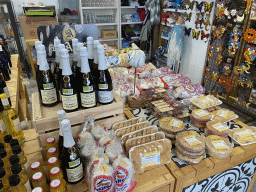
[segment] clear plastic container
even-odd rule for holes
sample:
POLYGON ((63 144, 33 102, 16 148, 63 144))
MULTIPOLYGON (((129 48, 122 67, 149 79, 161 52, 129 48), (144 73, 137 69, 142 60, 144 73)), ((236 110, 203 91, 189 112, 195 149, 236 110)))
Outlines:
POLYGON ((112 126, 112 128, 115 132, 118 128, 119 129, 133 125, 146 121, 146 118, 144 117, 137 117, 135 118, 123 121, 116 123, 112 126))

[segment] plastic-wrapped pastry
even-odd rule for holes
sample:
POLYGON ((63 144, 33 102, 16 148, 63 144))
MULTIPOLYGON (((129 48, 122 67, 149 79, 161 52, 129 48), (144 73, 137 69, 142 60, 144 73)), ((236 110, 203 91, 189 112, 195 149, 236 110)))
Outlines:
POLYGON ((94 137, 96 141, 99 141, 101 137, 103 137, 106 133, 106 129, 107 131, 106 127, 105 127, 98 125, 94 125, 94 126, 91 131, 91 132, 94 137))
POLYGON ((90 143, 94 145, 96 144, 94 143, 96 143, 92 134, 88 132, 87 133, 87 129, 85 127, 80 134, 79 134, 77 143, 79 148, 82 149, 86 144, 90 143))
POLYGON ((247 145, 252 144, 256 142, 256 128, 254 127, 245 127, 247 128, 235 129, 231 130, 229 134, 233 139, 241 145, 247 145))
POLYGON ((110 131, 106 131, 105 133, 106 134, 102 136, 99 141, 99 145, 100 147, 104 147, 104 148, 108 146, 114 139, 115 138, 115 134, 113 130, 108 130, 110 131))
POLYGON ((213 121, 209 121, 209 123, 208 121, 206 125, 207 127, 210 135, 211 134, 212 134, 220 136, 225 138, 226 137, 227 137, 230 130, 229 127, 228 127, 222 123, 221 122, 213 121))
POLYGON ((193 159, 183 155, 176 149, 175 148, 175 152, 177 157, 178 158, 190 164, 197 164, 201 162, 201 161, 204 157, 204 155, 200 156, 196 158, 193 158, 193 159))
POLYGON ((214 121, 225 122, 238 118, 238 114, 237 116, 234 112, 227 109, 220 109, 218 110, 217 110, 213 112, 212 111, 213 116, 212 118, 214 121))
POLYGON ((139 130, 146 127, 150 126, 150 123, 147 121, 143 122, 137 124, 122 128, 116 130, 115 133, 116 137, 119 138, 126 134, 139 130))
POLYGON ((215 97, 211 95, 206 95, 208 96, 200 97, 202 98, 191 99, 191 103, 196 106, 202 109, 204 109, 215 106, 222 104, 222 101, 221 101, 215 97))
POLYGON ((178 151, 181 155, 186 156, 192 159, 194 159, 199 158, 205 154, 205 150, 202 151, 198 153, 192 152, 187 151, 185 150, 177 144, 175 146, 176 150, 178 150, 178 151))
POLYGON ((105 152, 106 154, 109 158, 110 164, 112 164, 114 160, 118 157, 119 154, 123 154, 123 149, 120 141, 113 140, 115 141, 112 142, 106 147, 105 152))
POLYGON ((175 133, 180 132, 184 130, 185 130, 185 124, 181 121, 175 118, 171 117, 166 117, 162 118, 159 122, 159 127, 165 131, 165 132, 170 133, 175 133))
POLYGON ((136 183, 134 180, 134 170, 132 162, 127 158, 123 156, 118 156, 113 163, 112 168, 113 166, 114 172, 115 190, 117 192, 124 192, 131 191, 136 187, 136 183))

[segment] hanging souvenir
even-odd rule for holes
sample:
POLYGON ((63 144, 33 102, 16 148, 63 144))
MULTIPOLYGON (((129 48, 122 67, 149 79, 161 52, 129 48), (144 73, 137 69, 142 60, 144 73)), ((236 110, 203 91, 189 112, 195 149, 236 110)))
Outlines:
POLYGON ((243 70, 241 66, 235 66, 233 72, 234 75, 238 76, 242 74, 243 74, 244 71, 243 70))
POLYGON ((210 14, 205 14, 204 20, 205 30, 208 31, 209 30, 208 27, 210 24, 210 14))
POLYGON ((230 55, 235 55, 238 48, 239 48, 240 44, 239 39, 242 34, 242 32, 235 27, 233 30, 234 31, 230 33, 230 37, 231 37, 229 41, 228 47, 228 51, 230 55))
POLYGON ((190 35, 192 28, 186 28, 185 26, 185 35, 190 36, 190 35))
POLYGON ((247 45, 245 46, 244 57, 245 61, 249 64, 251 64, 256 58, 256 47, 253 46, 255 45, 247 45))
POLYGON ((227 88, 226 87, 226 91, 228 94, 231 90, 231 85, 229 79, 225 77, 220 77, 217 83, 218 84, 221 86, 226 86, 227 88))
POLYGON ((216 50, 217 50, 217 53, 221 53, 223 49, 224 48, 220 45, 219 45, 216 50))
POLYGON ((253 86, 253 84, 249 76, 246 76, 245 74, 241 74, 243 75, 240 75, 238 82, 240 86, 241 85, 243 87, 252 88, 253 86))
POLYGON ((248 14, 250 13, 251 6, 252 0, 247 0, 247 3, 245 13, 248 14))
POLYGON ((219 72, 216 70, 214 70, 211 75, 212 79, 215 81, 217 81, 219 77, 219 72))
POLYGON ((202 2, 200 3, 196 1, 196 6, 197 10, 201 12, 203 7, 203 3, 205 2, 202 2))
POLYGON ((237 16, 234 20, 235 22, 239 22, 239 23, 243 21, 244 19, 244 13, 243 16, 240 17, 238 14, 237 16))
POLYGON ((216 65, 220 65, 223 59, 223 57, 220 51, 217 55, 216 61, 216 65))
POLYGON ((256 39, 256 31, 254 29, 250 28, 251 29, 247 29, 245 32, 243 36, 244 36, 245 41, 247 41, 249 43, 253 43, 256 39))
POLYGON ((231 73, 231 71, 232 65, 227 63, 225 63, 224 62, 222 71, 224 75, 230 75, 231 73))
POLYGON ((206 2, 204 2, 204 8, 205 12, 207 12, 211 13, 213 5, 213 2, 209 3, 209 4, 206 2))
POLYGON ((212 26, 212 29, 215 40, 216 38, 220 39, 223 37, 223 33, 224 34, 226 29, 224 28, 226 27, 221 27, 217 28, 216 26, 212 26))
POLYGON ((184 16, 185 20, 185 21, 189 21, 190 22, 191 21, 192 13, 193 12, 187 13, 185 11, 185 18, 184 16))
POLYGON ((182 7, 182 0, 175 0, 174 5, 173 3, 173 8, 176 9, 181 9, 182 7))
POLYGON ((203 30, 201 32, 201 40, 204 40, 205 44, 206 43, 208 39, 210 34, 205 34, 203 30))
POLYGON ((216 17, 217 19, 221 19, 222 17, 223 15, 224 17, 225 5, 225 1, 221 0, 219 0, 221 1, 217 0, 215 4, 216 17))
POLYGON ((164 25, 167 23, 167 19, 171 16, 167 13, 164 13, 161 17, 161 24, 164 25))
POLYGON ((210 72, 211 72, 209 67, 207 67, 205 68, 204 77, 204 84, 209 84, 209 81, 211 76, 210 72))
POLYGON ((195 31, 193 28, 193 39, 194 39, 198 40, 200 32, 201 31, 195 31))
POLYGON ((210 57, 213 58, 214 54, 214 49, 213 45, 211 45, 209 46, 208 55, 208 60, 206 61, 210 62, 210 57))
POLYGON ((195 28, 197 29, 200 27, 202 30, 202 26, 204 19, 203 20, 204 16, 204 13, 196 13, 196 16, 197 20, 195 22, 195 28), (199 27, 198 26, 199 24, 199 27))
POLYGON ((185 7, 188 11, 190 9, 193 10, 194 4, 195 1, 193 1, 187 0, 187 3, 185 7))

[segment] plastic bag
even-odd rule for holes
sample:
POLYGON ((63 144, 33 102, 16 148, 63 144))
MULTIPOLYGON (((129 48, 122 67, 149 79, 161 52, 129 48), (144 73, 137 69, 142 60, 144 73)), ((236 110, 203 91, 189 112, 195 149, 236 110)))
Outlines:
POLYGON ((154 70, 154 72, 152 74, 153 76, 158 77, 162 77, 169 74, 173 74, 174 72, 171 68, 167 67, 161 67, 161 68, 154 70))
POLYGON ((81 149, 86 145, 91 144, 95 145, 96 142, 95 141, 93 135, 89 132, 87 131, 89 130, 87 126, 88 126, 88 121, 85 122, 87 123, 84 123, 83 129, 81 133, 79 134, 77 143, 79 148, 81 149))
MULTIPOLYGON (((124 85, 119 85, 115 87, 115 92, 123 98, 130 95, 134 94, 134 86, 133 84, 122 84, 124 85)), ((140 94, 140 92, 137 88, 136 86, 135 88, 136 89, 135 92, 136 94, 140 94)))
POLYGON ((99 143, 100 147, 106 148, 104 147, 106 147, 114 140, 115 136, 115 132, 112 130, 108 131, 106 131, 104 135, 100 138, 99 143))
POLYGON ((94 137, 96 141, 99 141, 101 137, 103 137, 106 133, 107 128, 97 124, 98 125, 94 125, 94 126, 91 130, 91 132, 94 137))
POLYGON ((120 141, 115 140, 112 142, 106 147, 105 151, 106 155, 110 158, 109 159, 111 165, 115 159, 121 154, 123 154, 123 149, 120 141))

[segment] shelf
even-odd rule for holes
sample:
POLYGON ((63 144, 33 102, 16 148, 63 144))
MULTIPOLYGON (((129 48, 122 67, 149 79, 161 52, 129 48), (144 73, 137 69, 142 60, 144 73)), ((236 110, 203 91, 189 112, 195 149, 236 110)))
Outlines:
POLYGON ((179 13, 191 12, 191 10, 185 10, 177 9, 167 8, 162 10, 165 12, 169 12, 167 11, 172 12, 181 12, 179 13))
POLYGON ((98 40, 102 42, 109 41, 117 41, 119 39, 115 38, 117 39, 100 39, 98 40))
MULTIPOLYGON (((135 9, 135 6, 125 6, 121 6, 121 9, 135 9)), ((138 8, 145 8, 145 6, 136 6, 138 8)))
POLYGON ((165 54, 164 52, 163 56, 168 57, 166 52, 165 54))
POLYGON ((114 6, 110 7, 106 7, 102 6, 103 7, 82 7, 83 10, 90 10, 101 9, 99 10, 104 9, 116 9, 118 8, 114 6))
POLYGON ((162 36, 160 37, 163 39, 168 40, 168 37, 162 36))
POLYGON ((97 26, 105 26, 118 25, 118 23, 94 23, 96 24, 92 23, 93 24, 97 26))
POLYGON ((121 25, 132 24, 142 24, 144 22, 141 21, 139 22, 122 22, 121 25))
MULTIPOLYGON (((139 35, 138 37, 131 37, 132 40, 137 39, 139 39, 139 35)), ((126 38, 121 38, 122 40, 126 38)))
POLYGON ((173 27, 174 27, 174 24, 169 25, 171 24, 161 24, 162 26, 173 27))

